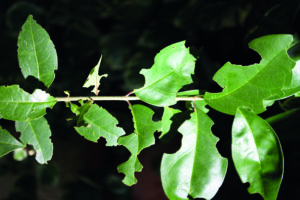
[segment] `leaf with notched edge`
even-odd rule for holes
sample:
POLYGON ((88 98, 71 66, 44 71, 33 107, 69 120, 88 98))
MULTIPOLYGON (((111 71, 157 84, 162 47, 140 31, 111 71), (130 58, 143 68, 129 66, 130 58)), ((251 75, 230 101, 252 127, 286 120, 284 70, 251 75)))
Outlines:
POLYGON ((232 131, 232 157, 237 171, 243 183, 249 182, 250 186, 248 189, 249 193, 260 193, 265 200, 276 200, 283 174, 283 155, 280 143, 274 131, 268 123, 251 111, 244 108, 238 108, 233 124, 232 131))
POLYGON ((39 117, 41 118, 31 120, 23 121, 17 121, 16 124, 16 130, 21 133, 21 135, 20 140, 25 144, 32 145, 36 152, 36 159, 39 163, 44 164, 52 158, 53 152, 53 145, 50 138, 51 134, 51 131, 46 119, 43 117, 39 117))
POLYGON ((254 40, 249 43, 250 48, 256 51, 261 55, 262 59, 260 63, 248 66, 234 65, 228 62, 215 74, 213 78, 220 86, 224 88, 222 92, 218 93, 206 93, 204 97, 210 106, 221 112, 233 115, 236 113, 236 109, 243 106, 251 108, 257 114, 265 111, 268 101, 283 98, 284 98, 300 90, 300 82, 294 79, 294 74, 300 74, 296 71, 292 71, 296 64, 294 60, 290 58, 287 52, 293 40, 292 35, 269 35, 254 40))
POLYGON ((43 91, 38 89, 33 92, 33 94, 29 94, 23 90, 17 85, 10 86, 0 86, 0 116, 5 119, 17 121, 25 121, 25 120, 38 118, 46 114, 46 108, 52 108, 57 102, 55 98, 43 91))
POLYGON ((136 183, 137 181, 134 174, 135 172, 139 172, 142 170, 142 166, 137 157, 140 152, 145 148, 149 147, 155 143, 154 132, 160 128, 160 122, 155 122, 152 120, 152 116, 154 113, 151 109, 147 107, 142 105, 137 104, 130 107, 131 111, 132 112, 135 130, 132 134, 125 136, 119 138, 119 144, 125 146, 131 153, 130 159, 123 163, 118 166, 118 171, 125 174, 125 178, 123 179, 123 183, 130 186, 136 183))
POLYGON ((86 125, 80 126, 75 128, 78 133, 83 136, 88 140, 95 142, 97 142, 100 137, 104 137, 105 138, 107 142, 106 146, 115 146, 119 143, 117 142, 119 137, 125 134, 124 130, 122 128, 115 126, 119 123, 118 122, 110 113, 103 108, 101 108, 96 104, 87 104, 86 109, 80 111, 84 112, 84 113, 79 119, 79 124, 83 124, 83 120, 85 124, 86 125))
POLYGON ((99 61, 97 65, 92 69, 86 81, 83 86, 84 87, 89 88, 87 87, 94 86, 93 90, 91 91, 96 94, 97 96, 99 92, 98 88, 100 84, 100 81, 102 77, 107 77, 107 74, 106 74, 99 76, 98 74, 100 66, 101 60, 102 60, 102 56, 101 56, 99 61))
POLYGON ((191 118, 187 120, 180 126, 179 131, 183 135, 181 149, 173 154, 164 154, 161 163, 161 179, 164 190, 169 199, 184 200, 188 200, 190 196, 194 198, 201 198, 210 199, 215 195, 222 184, 227 170, 227 159, 223 158, 218 152, 216 145, 218 138, 211 133, 211 127, 213 124, 212 120, 206 115, 203 109, 204 107, 204 101, 194 103, 196 105, 194 113, 191 114, 191 118))
POLYGON ((57 68, 57 56, 55 48, 47 32, 39 25, 36 22, 30 14, 23 26, 18 38, 18 57, 19 63, 22 73, 25 78, 30 75, 33 76, 45 84, 46 87, 49 87, 53 81, 55 77, 55 73, 54 72, 57 68))
POLYGON ((192 80, 191 76, 194 72, 195 64, 195 58, 190 54, 189 49, 185 47, 184 41, 170 45, 159 52, 155 58, 154 65, 149 69, 143 69, 140 73, 145 76, 145 83, 143 87, 139 89, 134 90, 134 93, 142 100, 150 104, 158 106, 167 106, 175 104, 176 100, 177 92, 185 85, 192 83, 192 80))

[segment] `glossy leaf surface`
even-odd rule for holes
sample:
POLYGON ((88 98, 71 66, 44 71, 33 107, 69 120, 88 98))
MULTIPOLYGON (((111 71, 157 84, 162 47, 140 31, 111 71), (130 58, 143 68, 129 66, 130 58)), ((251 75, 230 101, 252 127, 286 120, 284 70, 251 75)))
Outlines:
POLYGON ((137 157, 141 150, 150 146, 155 143, 154 133, 160 126, 160 122, 155 122, 152 120, 152 116, 154 113, 151 109, 147 107, 142 105, 137 104, 130 107, 132 113, 135 131, 131 134, 123 137, 120 137, 119 144, 125 146, 131 153, 130 159, 118 166, 118 171, 125 174, 125 179, 124 177, 123 182, 127 185, 134 185, 137 181, 134 174, 135 172, 139 172, 142 170, 142 166, 140 162, 137 157))
POLYGON ((202 108, 204 102, 197 102, 196 105, 195 112, 191 114, 191 118, 183 123, 179 129, 179 132, 183 135, 181 147, 179 151, 173 154, 164 154, 162 159, 161 168, 161 178, 164 190, 169 199, 184 200, 188 200, 189 195, 194 198, 201 198, 210 199, 215 195, 222 184, 227 170, 227 159, 223 158, 218 152, 216 146, 218 139, 211 132, 211 126, 213 125, 213 121, 203 112, 202 108))
POLYGON ((243 183, 249 182, 250 186, 248 189, 249 193, 259 193, 266 200, 276 200, 283 174, 283 155, 279 141, 275 133, 268 123, 249 110, 240 107, 237 111, 234 121, 232 131, 232 156, 237 171, 243 183))
POLYGON ((192 83, 192 79, 190 75, 194 73, 195 63, 195 58, 189 53, 189 49, 184 46, 185 41, 176 43, 165 48, 158 53, 155 58, 154 64, 151 69, 143 69, 140 73, 145 76, 145 83, 143 87, 133 91, 139 98, 148 103, 158 106, 167 106, 172 105, 176 103, 176 96, 178 91, 185 85, 192 83))
POLYGON ((99 70, 102 58, 102 55, 98 63, 91 71, 86 81, 83 86, 84 87, 89 88, 87 87, 94 86, 94 89, 93 87, 92 92, 96 95, 98 95, 99 91, 98 88, 100 84, 100 81, 102 77, 107 77, 107 74, 106 74, 99 76, 99 70))
POLYGON ((43 117, 39 117, 41 118, 25 121, 20 122, 16 122, 16 130, 21 133, 21 135, 20 140, 25 144, 32 145, 35 150, 36 154, 36 159, 39 163, 44 164, 52 158, 53 152, 53 145, 50 138, 51 134, 51 131, 46 119, 43 117))
POLYGON ((9 153, 10 152, 20 148, 23 148, 24 146, 24 145, 14 138, 7 130, 3 129, 0 126, 0 157, 1 157, 9 153))
POLYGON ((18 56, 19 64, 23 75, 26 79, 30 75, 35 77, 39 80, 44 83, 46 87, 49 87, 53 81, 55 77, 55 73, 54 72, 57 68, 57 56, 55 48, 47 32, 39 25, 36 22, 30 14, 23 26, 18 38, 18 56))
POLYGON ((38 118, 46 114, 46 108, 52 108, 56 103, 56 99, 43 91, 38 89, 33 92, 33 94, 30 94, 21 89, 18 85, 13 85, 11 86, 0 86, 0 116, 5 119, 19 121, 24 121, 28 119, 33 119, 38 118))
POLYGON ((122 128, 118 127, 117 128, 118 121, 107 111, 103 108, 100 108, 97 104, 93 104, 86 107, 84 107, 88 109, 84 109, 82 118, 86 124, 82 126, 78 127, 75 127, 76 131, 81 135, 85 137, 88 140, 95 142, 97 142, 100 137, 104 137, 107 141, 106 146, 115 146, 119 143, 117 142, 119 137, 125 134, 124 130, 122 128))
POLYGON ((238 107, 243 106, 250 107, 256 114, 265 111, 266 104, 265 100, 271 100, 285 97, 291 95, 295 92, 295 86, 300 81, 292 83, 293 72, 292 71, 296 63, 288 56, 287 51, 294 38, 290 35, 269 35, 254 40, 248 44, 251 48, 260 54, 262 59, 260 63, 248 66, 234 65, 228 62, 217 72, 213 78, 223 89, 223 91, 219 93, 206 93, 204 97, 210 106, 217 110, 225 113, 234 115, 238 107))

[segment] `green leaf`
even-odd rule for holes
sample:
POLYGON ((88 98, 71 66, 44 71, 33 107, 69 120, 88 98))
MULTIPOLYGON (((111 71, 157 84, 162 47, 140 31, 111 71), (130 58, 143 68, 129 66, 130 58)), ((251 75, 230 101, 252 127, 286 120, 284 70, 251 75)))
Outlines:
POLYGON ((274 96, 273 99, 280 99, 293 95, 294 93, 296 97, 298 92, 299 94, 300 90, 300 61, 297 61, 295 66, 292 71, 292 78, 290 86, 288 87, 283 88, 282 90, 284 94, 285 95, 279 96, 274 96))
POLYGON ((189 53, 189 49, 184 46, 185 41, 182 41, 169 46, 165 48, 158 53, 155 58, 154 64, 151 69, 143 69, 140 73, 145 76, 145 84, 142 88, 134 90, 134 92, 139 98, 148 103, 158 106, 167 106, 172 105, 176 103, 176 97, 178 90, 182 88, 185 85, 192 83, 192 79, 190 75, 194 73, 195 63, 195 58, 189 53))
POLYGON ((280 143, 274 131, 269 124, 254 113, 244 108, 238 108, 233 124, 232 133, 232 157, 237 171, 243 183, 249 182, 250 186, 248 189, 249 193, 260 193, 265 200, 276 200, 283 174, 283 156, 280 143))
POLYGON ((204 97, 210 106, 221 112, 234 115, 238 107, 243 106, 249 107, 256 113, 260 113, 266 110, 266 105, 265 100, 272 100, 286 97, 296 92, 292 80, 293 74, 292 70, 296 63, 287 55, 287 51, 294 38, 290 35, 269 35, 254 40, 249 44, 250 48, 256 51, 261 55, 262 59, 260 63, 249 66, 233 65, 228 62, 217 72, 213 78, 223 89, 223 91, 219 93, 206 93, 204 97))
POLYGON ((41 118, 31 120, 23 121, 17 121, 16 124, 16 130, 21 133, 21 135, 20 140, 25 144, 32 145, 36 152, 36 159, 39 163, 43 164, 50 160, 52 158, 53 152, 53 145, 50 138, 51 134, 51 131, 46 119, 43 117, 39 117, 41 118))
POLYGON ((24 146, 24 145, 14 138, 7 130, 3 129, 0 126, 0 157, 1 157, 9 153, 10 152, 20 148, 23 148, 24 146))
POLYGON ((175 114, 180 112, 180 110, 175 109, 167 107, 164 107, 164 111, 161 122, 161 126, 159 130, 161 133, 161 135, 159 137, 160 139, 165 136, 165 133, 166 135, 169 131, 172 123, 171 117, 172 118, 175 114))
POLYGON ((147 107, 142 105, 137 104, 130 107, 132 113, 135 131, 132 134, 119 138, 119 144, 125 146, 131 153, 130 159, 118 166, 118 171, 125 174, 125 178, 123 179, 123 183, 130 186, 136 183, 137 181, 134 175, 135 172, 139 172, 142 170, 142 166, 137 157, 141 150, 150 146, 155 143, 154 133, 160 126, 160 122, 156 122, 152 121, 152 115, 155 113, 151 109, 147 107))
POLYGON ((135 177, 135 172, 141 172, 143 167, 137 157, 138 155, 138 143, 139 145, 138 136, 134 133, 127 136, 121 137, 119 140, 119 144, 124 146, 125 147, 130 151, 131 155, 129 159, 125 162, 119 165, 118 167, 118 171, 125 174, 125 177, 122 182, 127 185, 130 186, 131 186, 137 183, 137 179, 135 177))
POLYGON ((183 135, 181 149, 173 154, 164 154, 162 159, 161 168, 161 179, 164 190, 169 199, 184 200, 188 200, 190 196, 194 198, 200 198, 211 199, 216 193, 223 182, 227 168, 227 159, 223 158, 218 152, 216 146, 218 139, 211 132, 211 126, 213 125, 213 121, 202 111, 203 102, 196 102, 195 112, 191 114, 191 118, 183 123, 178 130, 183 135))
POLYGON ((28 119, 33 119, 38 118, 46 114, 46 108, 52 108, 57 102, 55 98, 43 91, 38 89, 33 92, 33 94, 29 94, 23 90, 17 85, 13 85, 11 86, 0 86, 0 116, 5 119, 17 121, 24 121, 28 119))
POLYGON ((178 96, 199 96, 200 95, 199 90, 189 90, 187 91, 178 92, 177 95, 178 96))
POLYGON ((106 146, 116 146, 118 143, 118 139, 120 136, 125 134, 125 133, 122 128, 115 126, 119 123, 118 122, 110 113, 103 108, 100 108, 97 104, 93 104, 84 108, 88 108, 83 110, 84 114, 82 118, 86 124, 86 126, 75 127, 76 131, 81 135, 85 137, 88 140, 95 142, 99 141, 98 140, 101 136, 105 138, 107 142, 106 146))
POLYGON ((44 83, 46 87, 49 87, 53 81, 55 77, 55 73, 53 71, 57 69, 57 54, 54 45, 51 40, 47 32, 39 25, 36 22, 30 14, 23 26, 18 38, 18 56, 19 64, 23 75, 26 79, 30 75, 35 77, 39 80, 44 83))
POLYGON ((92 69, 86 81, 83 86, 84 87, 89 88, 87 87, 94 86, 93 91, 92 89, 93 94, 94 92, 97 96, 99 92, 98 88, 100 84, 100 81, 102 77, 107 77, 107 74, 106 74, 99 76, 98 74, 100 66, 101 60, 102 60, 102 56, 101 56, 99 61, 97 65, 92 69))
POLYGON ((87 124, 84 119, 84 117, 87 111, 89 111, 90 108, 92 104, 92 102, 88 101, 90 102, 85 103, 82 101, 80 102, 81 106, 79 106, 70 102, 67 103, 67 107, 70 107, 70 109, 76 116, 69 119, 70 120, 77 120, 77 127, 84 126, 88 125, 87 124))

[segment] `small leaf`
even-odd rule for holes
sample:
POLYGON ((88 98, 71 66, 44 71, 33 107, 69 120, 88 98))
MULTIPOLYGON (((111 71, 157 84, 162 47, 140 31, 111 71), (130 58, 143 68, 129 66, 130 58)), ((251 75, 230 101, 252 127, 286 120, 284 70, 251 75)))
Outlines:
POLYGON ((23 75, 26 79, 30 75, 35 77, 44 83, 46 87, 49 87, 53 81, 55 77, 55 72, 53 71, 57 69, 57 56, 55 48, 47 32, 39 25, 36 22, 31 15, 27 19, 25 23, 22 27, 22 30, 18 38, 18 56, 19 64, 23 75))
POLYGON ((1 157, 9 153, 10 152, 20 148, 23 148, 24 146, 24 145, 14 138, 7 130, 3 129, 0 126, 0 157, 1 157))
POLYGON ((87 108, 83 110, 84 114, 83 114, 82 118, 86 124, 84 125, 86 126, 75 127, 76 131, 81 135, 85 137, 88 140, 95 142, 99 141, 98 140, 101 136, 105 138, 107 142, 106 146, 116 146, 118 143, 118 139, 120 136, 125 134, 125 133, 122 128, 115 126, 119 123, 118 122, 112 115, 103 108, 100 108, 97 104, 93 104, 84 108, 87 108))
POLYGON ((172 122, 171 118, 175 115, 175 114, 180 112, 180 110, 175 109, 167 107, 164 107, 164 111, 161 122, 161 126, 159 130, 161 133, 161 135, 159 137, 160 139, 166 134, 169 132, 172 122))
POLYGON ((176 103, 176 97, 178 90, 182 88, 185 85, 192 83, 192 79, 190 75, 194 73, 195 63, 195 58, 190 54, 189 49, 184 46, 185 41, 182 41, 169 46, 165 48, 158 53, 155 58, 154 64, 151 69, 143 69, 140 73, 145 76, 145 85, 141 88, 133 91, 139 98, 148 103, 158 106, 167 106, 172 105, 176 103))
POLYGON ((33 94, 29 94, 23 90, 17 85, 13 85, 11 86, 0 86, 0 116, 5 119, 17 121, 24 121, 28 119, 33 119, 38 118, 46 114, 46 108, 52 108, 57 102, 55 98, 43 91, 38 89, 33 92, 33 94))
POLYGON ((162 159, 161 168, 161 179, 164 190, 169 199, 184 200, 188 200, 190 196, 194 198, 200 198, 211 199, 216 193, 223 182, 227 168, 227 159, 223 158, 218 152, 216 146, 218 139, 211 132, 211 127, 213 124, 212 120, 202 111, 203 102, 196 102, 195 112, 191 114, 191 118, 183 123, 179 128, 179 132, 183 135, 181 147, 179 151, 173 154, 164 154, 162 159))
POLYGON ((210 106, 219 111, 229 114, 234 115, 238 107, 243 106, 251 108, 256 113, 260 113, 266 110, 266 100, 270 100, 279 99, 291 95, 297 91, 297 88, 300 89, 300 81, 292 82, 294 72, 292 71, 296 63, 288 56, 287 51, 293 41, 293 37, 290 35, 269 35, 254 40, 249 43, 250 48, 256 51, 261 55, 262 59, 260 63, 249 66, 234 65, 228 62, 215 74, 213 78, 223 89, 223 91, 219 93, 206 93, 204 97, 210 106))
POLYGON ((50 138, 51 134, 51 131, 46 119, 44 117, 40 117, 40 118, 21 122, 19 121, 16 122, 16 130, 21 133, 21 134, 20 140, 25 144, 32 145, 36 152, 36 159, 39 163, 43 164, 50 160, 52 158, 53 152, 53 145, 50 138))
POLYGON ((92 69, 86 81, 83 86, 84 87, 89 88, 87 87, 94 86, 93 91, 92 89, 93 94, 94 92, 97 96, 99 92, 98 88, 100 84, 100 81, 102 77, 107 77, 107 74, 106 74, 99 76, 98 74, 100 66, 101 60, 102 60, 102 56, 101 56, 99 61, 97 65, 92 69))
POLYGON ((177 95, 178 96, 199 96, 200 95, 199 90, 189 90, 187 91, 178 92, 177 95))
POLYGON ((131 153, 130 159, 118 166, 118 171, 125 174, 125 178, 123 179, 123 183, 130 186, 136 183, 137 181, 134 175, 135 172, 139 172, 142 170, 142 166, 137 157, 141 150, 150 146, 155 143, 154 133, 160 126, 160 122, 156 122, 152 121, 152 115, 155 113, 151 109, 147 107, 142 105, 137 104, 130 107, 132 113, 135 131, 131 134, 127 136, 121 137, 119 139, 119 144, 125 146, 131 153))
POLYGON ((237 171, 243 183, 249 182, 250 186, 248 189, 249 193, 259 193, 266 200, 276 200, 283 174, 283 155, 279 141, 274 131, 266 121, 262 119, 252 112, 240 107, 237 111, 233 124, 232 133, 232 157, 237 171))

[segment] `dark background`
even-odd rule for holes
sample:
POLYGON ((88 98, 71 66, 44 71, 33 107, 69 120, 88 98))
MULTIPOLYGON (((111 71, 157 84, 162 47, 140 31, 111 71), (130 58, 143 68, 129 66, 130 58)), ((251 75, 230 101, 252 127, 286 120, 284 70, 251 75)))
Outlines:
MULTIPOLYGON (((212 92, 221 90, 212 80, 213 74, 226 62, 246 65, 259 62, 260 57, 246 46, 249 41, 262 35, 281 33, 298 34, 300 26, 299 10, 300 4, 299 0, 259 0, 255 1, 237 0, 228 1, 220 0, 102 0, 54 0, 50 1, 30 0, 26 1, 0 1, 0 85, 20 84, 26 91, 31 92, 36 88, 47 89, 32 77, 24 79, 18 66, 17 53, 17 38, 22 26, 29 14, 48 32, 56 48, 58 56, 58 67, 55 80, 47 91, 53 96, 65 96, 64 91, 69 90, 72 96, 91 95, 90 90, 82 87, 90 71, 97 63, 101 54, 103 57, 99 74, 107 73, 108 77, 101 80, 100 95, 125 95, 134 89, 143 86, 144 80, 139 73, 140 69, 151 67, 155 55, 163 48, 173 43, 186 40, 186 45, 202 50, 196 64, 195 83, 189 87, 212 92)), ((124 147, 105 147, 105 140, 101 138, 97 144, 85 140, 74 131, 75 122, 65 120, 73 115, 63 103, 57 103, 53 109, 48 111, 47 118, 51 127, 54 150, 53 159, 46 165, 38 165, 32 156, 21 162, 12 160, 12 153, 0 159, 0 200, 19 200, 28 199, 32 200, 77 199, 155 200, 166 199, 162 190, 159 175, 159 164, 163 152, 174 152, 180 147, 180 138, 171 141, 172 147, 158 141, 156 145, 144 150, 139 157, 144 166, 143 173, 136 173, 139 183, 131 188, 122 184, 123 174, 117 173, 117 166, 129 158, 129 154, 124 147)), ((233 118, 210 110, 210 115, 214 121, 213 133, 221 139, 217 146, 221 154, 229 159, 229 167, 224 183, 214 199, 263 199, 258 195, 248 195, 247 190, 248 184, 242 184, 237 175, 230 157, 230 132, 233 118)), ((300 152, 297 147, 299 140, 296 132, 297 121, 291 122, 275 128, 281 140, 285 157, 285 173, 278 199, 299 198, 298 190, 299 186, 300 152), (285 132, 291 132, 293 136, 284 137, 285 132)), ((130 112, 125 102, 101 102, 100 104, 119 120, 119 124, 129 135, 133 130, 130 112)), ((265 118, 283 111, 282 105, 277 103, 261 116, 265 118)), ((12 122, 1 119, 1 125, 16 136, 12 122)), ((297 119, 298 114, 292 118, 297 119)))

